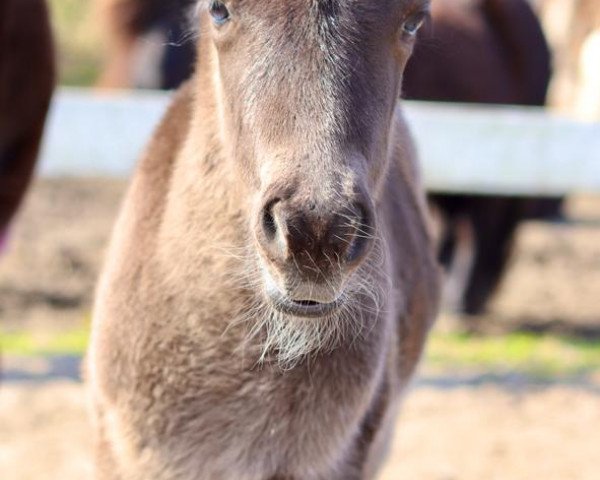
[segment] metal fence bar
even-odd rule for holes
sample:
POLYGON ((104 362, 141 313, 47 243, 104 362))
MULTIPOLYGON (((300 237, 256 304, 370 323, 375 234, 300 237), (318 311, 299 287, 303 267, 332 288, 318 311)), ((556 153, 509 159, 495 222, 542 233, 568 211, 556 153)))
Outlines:
MULTIPOLYGON (((600 193, 600 123, 585 123, 560 117, 539 108, 499 107, 406 102, 406 114, 419 146, 426 185, 431 191, 494 194, 554 195, 578 191, 600 193)), ((40 171, 43 176, 126 176, 130 174, 140 153, 169 103, 169 94, 129 92, 107 93, 92 91, 63 89, 55 96, 43 149, 40 171)))
POLYGON ((119 92, 113 93, 72 89, 60 89, 54 99, 50 112, 41 156, 40 175, 45 176, 126 176, 131 173, 141 152, 166 109, 169 102, 169 95, 159 92, 119 92))

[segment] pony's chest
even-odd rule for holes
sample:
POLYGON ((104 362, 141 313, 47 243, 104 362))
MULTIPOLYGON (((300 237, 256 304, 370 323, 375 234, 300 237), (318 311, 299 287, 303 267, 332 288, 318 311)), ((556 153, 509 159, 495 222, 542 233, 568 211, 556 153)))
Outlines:
POLYGON ((264 480, 266 471, 273 476, 286 472, 294 472, 302 478, 309 478, 308 472, 301 473, 309 466, 312 471, 321 472, 326 478, 346 456, 356 439, 369 403, 372 385, 352 385, 352 379, 341 372, 334 378, 289 378, 283 373, 271 375, 253 375, 246 373, 230 379, 196 385, 195 392, 187 394, 185 404, 179 399, 174 398, 158 407, 152 417, 162 419, 162 427, 148 434, 158 439, 159 448, 174 452, 162 458, 178 458, 189 472, 202 472, 202 476, 193 478, 231 478, 264 480))

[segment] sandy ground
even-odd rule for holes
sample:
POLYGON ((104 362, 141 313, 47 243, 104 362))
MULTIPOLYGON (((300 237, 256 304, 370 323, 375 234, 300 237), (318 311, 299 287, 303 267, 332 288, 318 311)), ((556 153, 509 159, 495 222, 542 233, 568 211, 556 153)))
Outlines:
MULTIPOLYGON (((600 394, 582 386, 555 385, 537 389, 516 390, 505 385, 458 386, 442 389, 435 386, 418 386, 409 396, 398 425, 394 447, 380 480, 597 480, 600 476, 598 461, 600 454, 600 394)), ((85 414, 85 399, 80 384, 65 379, 44 384, 10 384, 4 387, 0 397, 0 470, 3 480, 88 479, 90 470, 90 436, 85 414)))
POLYGON ((24 207, 10 235, 8 251, 0 262, 0 321, 5 329, 11 327, 36 329, 61 328, 79 322, 88 314, 93 295, 95 281, 102 259, 102 254, 114 220, 125 187, 123 182, 85 179, 40 182, 36 184, 24 207))
MULTIPOLYGON (((485 372, 473 372, 470 376, 424 371, 407 399, 397 431, 397 435, 383 479, 454 480, 591 480, 600 478, 600 375, 585 379, 536 384, 526 378, 485 376, 485 372)), ((107 237, 124 187, 122 182, 98 180, 61 181, 38 182, 14 230, 10 250, 0 263, 0 320, 3 328, 61 329, 84 322, 89 313, 94 283, 107 237)), ((524 328, 594 335, 600 330, 600 200, 578 199, 570 204, 571 217, 579 220, 575 226, 530 224, 521 229, 513 266, 488 315, 475 321, 484 329, 496 331, 524 328)), ((85 396, 78 375, 78 359, 26 360, 5 358, 5 377, 0 388, 0 480, 83 479, 89 477, 90 437, 85 412, 85 396)))

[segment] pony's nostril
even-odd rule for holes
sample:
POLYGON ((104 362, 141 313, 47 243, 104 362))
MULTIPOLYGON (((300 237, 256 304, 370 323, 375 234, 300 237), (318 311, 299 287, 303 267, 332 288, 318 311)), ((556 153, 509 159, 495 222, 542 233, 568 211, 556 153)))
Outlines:
POLYGON ((367 250, 372 238, 372 217, 368 209, 367 209, 361 205, 358 209, 360 213, 357 217, 358 221, 353 226, 354 231, 352 240, 347 253, 347 262, 353 262, 359 259, 367 250))
POLYGON ((266 238, 270 241, 274 240, 277 234, 277 224, 273 212, 273 208, 274 202, 271 202, 268 206, 264 208, 263 213, 262 224, 263 228, 266 238))
POLYGON ((358 259, 366 248, 367 241, 364 237, 359 234, 355 236, 348 251, 347 258, 348 262, 352 262, 358 259))

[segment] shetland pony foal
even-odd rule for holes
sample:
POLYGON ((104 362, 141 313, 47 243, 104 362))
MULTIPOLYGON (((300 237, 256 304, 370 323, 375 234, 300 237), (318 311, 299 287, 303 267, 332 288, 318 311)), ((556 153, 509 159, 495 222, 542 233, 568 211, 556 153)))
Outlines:
POLYGON ((399 398, 414 371, 438 306, 438 272, 426 226, 424 197, 418 179, 413 147, 398 104, 402 73, 429 5, 421 0, 230 0, 201 2, 199 56, 194 79, 180 91, 141 161, 117 224, 97 297, 88 370, 97 438, 96 479, 348 480, 373 478, 384 455, 399 398))

